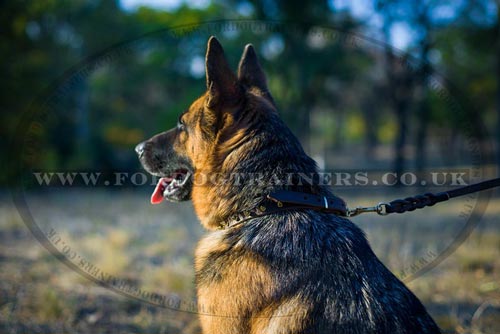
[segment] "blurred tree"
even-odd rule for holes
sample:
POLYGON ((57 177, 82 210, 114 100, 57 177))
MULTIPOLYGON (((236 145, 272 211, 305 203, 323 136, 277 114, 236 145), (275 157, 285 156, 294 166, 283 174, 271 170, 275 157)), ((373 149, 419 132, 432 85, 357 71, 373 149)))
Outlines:
MULTIPOLYGON (((197 82, 188 69, 193 56, 178 50, 179 39, 164 40, 165 44, 157 47, 155 41, 148 40, 145 48, 131 46, 130 52, 118 54, 119 50, 117 43, 126 42, 145 33, 189 22, 194 24, 204 19, 210 19, 210 8, 206 11, 182 6, 174 12, 159 11, 143 7, 133 12, 125 12, 119 5, 119 1, 91 1, 79 0, 70 3, 58 1, 39 3, 28 3, 9 1, 1 3, 0 17, 5 33, 0 35, 0 53, 5 60, 0 67, 5 86, 0 92, 0 107, 7 112, 2 114, 1 131, 8 138, 22 135, 26 129, 17 129, 16 125, 28 102, 41 92, 41 98, 29 107, 31 119, 42 112, 44 100, 58 88, 64 93, 55 98, 38 134, 37 143, 39 150, 36 160, 30 161, 32 168, 98 168, 106 170, 120 168, 130 168, 137 165, 133 150, 134 144, 146 137, 136 128, 141 126, 151 134, 159 130, 158 124, 173 126, 177 115, 200 90, 196 94, 193 82, 197 82), (86 74, 71 77, 71 72, 104 59, 102 65, 86 74), (177 98, 185 99, 170 113, 161 113, 177 98), (193 87, 188 93, 191 99, 178 92, 178 87, 185 82, 184 87, 193 87), (144 121, 144 113, 155 109, 150 121, 144 121), (117 126, 121 126, 122 135, 117 137, 112 135, 117 126), (41 91, 59 77, 59 81, 45 91, 41 91), (159 122, 159 118, 164 118, 166 114, 169 122, 159 122), (167 62, 179 64, 165 67, 167 62), (95 86, 105 82, 105 86, 95 86), (154 129, 149 124, 155 124, 154 129)), ((0 183, 4 183, 18 172, 3 166, 0 183)), ((1 151, 7 151, 9 143, 5 141, 0 144, 1 151)), ((19 152, 14 145, 13 153, 17 159, 19 152)))
MULTIPOLYGON (((436 128, 459 132, 464 124, 427 84, 430 64, 444 71, 458 89, 471 97, 472 104, 458 95, 461 105, 483 117, 500 142, 500 69, 499 4, 490 0, 405 2, 400 0, 377 0, 373 16, 380 20, 384 39, 390 44, 390 37, 396 23, 405 23, 412 33, 408 51, 419 56, 422 65, 414 75, 402 64, 406 61, 387 47, 382 52, 349 46, 342 40, 344 31, 373 32, 373 26, 364 25, 346 9, 334 1, 307 2, 276 0, 227 0, 195 9, 186 2, 167 12, 146 7, 125 11, 118 1, 79 0, 71 2, 55 0, 47 2, 0 1, 0 54, 3 60, 0 70, 3 79, 0 100, 1 115, 0 130, 4 138, 20 136, 16 126, 28 102, 53 80, 63 75, 68 79, 69 69, 74 69, 99 60, 101 56, 112 57, 67 87, 42 123, 37 139, 39 151, 32 167, 50 169, 96 168, 106 170, 139 167, 132 149, 136 142, 175 124, 176 117, 204 88, 203 58, 207 36, 214 33, 222 40, 230 61, 237 60, 245 43, 255 43, 269 78, 269 84, 284 118, 312 154, 330 156, 333 149, 348 154, 365 148, 366 156, 374 158, 376 145, 393 145, 394 159, 391 163, 396 171, 402 172, 407 164, 406 147, 416 144, 416 168, 424 168, 428 163, 426 148, 432 138, 441 134, 436 128), (164 29, 174 26, 199 23, 222 17, 286 22, 281 28, 257 32, 243 29, 236 31, 199 31, 186 37, 169 35, 164 29), (321 26, 335 26, 336 39, 317 29, 321 26), (118 55, 119 42, 126 50, 118 55)), ((0 173, 0 183, 5 184, 17 171, 8 170, 4 164, 0 173)), ((443 150, 445 154, 466 149, 457 139, 456 148, 443 150)), ((39 113, 43 107, 42 103, 30 107, 31 112, 39 113)), ((0 143, 2 153, 9 148, 7 140, 0 143)), ((54 85, 41 95, 54 93, 54 85)), ((60 88, 65 82, 61 80, 55 84, 60 88)), ((18 155, 21 147, 11 150, 18 155)))
MULTIPOLYGON (((454 12, 453 19, 442 20, 439 30, 435 34, 435 49, 439 57, 439 66, 451 82, 461 93, 453 96, 460 104, 463 110, 463 115, 455 115, 448 107, 446 111, 447 121, 453 124, 455 128, 479 139, 485 145, 489 136, 488 130, 498 137, 498 128, 494 127, 496 115, 495 108, 496 86, 499 79, 493 69, 497 67, 498 55, 493 47, 497 43, 498 25, 497 9, 493 10, 493 2, 489 0, 470 0, 466 2, 457 3, 453 8, 454 12), (483 121, 486 126, 486 130, 482 125, 483 121)), ((453 143, 447 151, 466 154, 466 145, 453 143)), ((481 160, 484 164, 490 162, 493 154, 488 147, 483 147, 481 160)))
MULTIPOLYGON (((327 41, 320 42, 321 46, 316 45, 310 40, 315 37, 312 31, 313 27, 332 26, 347 30, 356 28, 356 22, 348 15, 336 16, 328 1, 311 2, 278 0, 274 1, 251 0, 250 2, 255 9, 255 18, 262 20, 282 20, 288 23, 288 29, 284 29, 271 37, 281 39, 284 46, 283 52, 279 55, 280 61, 275 60, 270 75, 286 84, 287 96, 278 100, 284 115, 292 129, 297 133, 306 148, 311 149, 309 139, 313 107, 319 104, 327 81, 349 81, 354 71, 353 66, 345 56, 344 50, 337 44, 327 41)), ((336 105, 335 98, 339 91, 328 97, 330 108, 336 105)), ((337 137, 336 145, 341 144, 337 137)))
MULTIPOLYGON (((54 14, 57 6, 52 2, 30 2, 2 1, 0 5, 0 20, 2 27, 2 32, 0 36, 0 56, 2 60, 0 67, 0 74, 2 78, 2 88, 0 92, 0 110, 2 110, 2 121, 0 127, 1 134, 5 139, 0 144, 1 152, 7 152, 10 148, 12 155, 2 165, 0 180, 2 184, 13 180, 18 171, 7 167, 18 157, 21 146, 9 146, 11 138, 22 135, 18 132, 17 124, 26 108, 26 103, 42 90, 46 83, 61 74, 75 59, 71 52, 71 48, 63 33, 57 33, 56 27, 58 23, 54 14)), ((44 140, 48 129, 40 128, 40 140, 44 140)), ((37 105, 32 105, 33 111, 41 107, 37 105)))
POLYGON ((496 68, 496 84, 497 88, 496 99, 496 104, 497 124, 496 128, 497 162, 497 168, 500 168, 500 0, 496 0, 497 9, 496 20, 496 29, 497 33, 496 40, 496 57, 497 61, 496 68))
POLYGON ((382 31, 384 39, 385 69, 387 78, 386 93, 397 120, 398 127, 397 136, 394 145, 394 156, 393 169, 396 174, 400 175, 404 172, 405 168, 407 138, 409 130, 409 106, 411 105, 413 92, 415 83, 415 79, 408 66, 404 66, 408 61, 408 55, 400 55, 396 56, 392 47, 391 33, 393 25, 396 21, 397 14, 400 10, 401 2, 394 0, 379 0, 376 4, 377 10, 383 18, 383 22, 382 31))
POLYGON ((431 33, 432 28, 431 17, 431 3, 427 1, 418 1, 413 3, 415 7, 415 24, 420 33, 418 38, 419 62, 417 84, 419 85, 420 95, 418 97, 417 112, 416 112, 418 120, 415 143, 416 147, 415 160, 415 165, 417 172, 423 172, 427 164, 427 149, 428 130, 430 119, 430 113, 428 85, 428 80, 432 70, 430 63, 429 55, 431 50, 431 33))

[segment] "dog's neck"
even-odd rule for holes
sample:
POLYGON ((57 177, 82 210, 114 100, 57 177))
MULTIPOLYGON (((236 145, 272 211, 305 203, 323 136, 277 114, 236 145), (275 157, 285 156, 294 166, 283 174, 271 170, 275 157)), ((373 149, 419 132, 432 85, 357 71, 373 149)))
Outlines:
POLYGON ((329 190, 317 184, 303 184, 299 178, 299 174, 310 175, 318 172, 313 160, 305 154, 297 139, 292 135, 290 131, 282 122, 275 119, 271 122, 261 121, 259 129, 252 128, 258 135, 251 135, 240 130, 234 133, 240 138, 237 142, 234 136, 230 138, 231 148, 225 152, 213 152, 214 162, 207 169, 195 171, 195 183, 193 187, 193 203, 195 211, 203 226, 210 230, 217 229, 236 213, 254 209, 265 194, 280 189, 284 189, 322 195, 330 195, 329 190))

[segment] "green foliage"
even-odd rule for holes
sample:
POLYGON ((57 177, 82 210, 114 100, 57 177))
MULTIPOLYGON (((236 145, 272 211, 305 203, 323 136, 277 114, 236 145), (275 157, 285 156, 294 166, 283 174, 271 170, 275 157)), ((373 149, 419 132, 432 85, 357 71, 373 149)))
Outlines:
MULTIPOLYGON (((352 47, 342 39, 348 36, 341 30, 371 35, 374 29, 361 20, 327 2, 280 1, 270 2, 229 0, 210 4, 205 8, 192 8, 186 3, 171 11, 142 7, 134 11, 125 11, 117 1, 72 1, 53 0, 29 2, 5 1, 0 6, 0 19, 2 26, 0 37, 1 74, 4 85, 0 93, 1 124, 0 131, 4 138, 14 138, 14 145, 7 139, 0 143, 1 152, 12 149, 13 158, 19 158, 28 123, 47 112, 39 121, 39 130, 35 137, 36 154, 24 162, 33 169, 125 169, 138 167, 133 148, 136 143, 175 125, 178 115, 205 89, 203 59, 207 37, 213 33, 221 39, 230 62, 235 69, 244 44, 251 42, 256 47, 281 114, 312 154, 329 154, 333 148, 390 145, 397 139, 400 126, 396 121, 389 98, 396 88, 389 83, 382 49, 378 45, 352 47), (226 30, 202 23, 222 18, 261 20, 263 30, 251 25, 226 30), (199 29, 178 30, 172 35, 168 29, 189 25, 199 29), (276 18, 288 23, 274 26, 270 22, 276 18), (17 128, 23 116, 28 122, 17 128), (85 69, 80 76, 74 70, 85 69), (336 30, 320 27, 335 26, 336 30)), ((458 3, 455 8, 456 21, 432 21, 426 26, 432 39, 432 65, 447 76, 459 92, 465 92, 468 98, 458 100, 468 112, 478 113, 491 124, 495 117, 495 91, 499 79, 493 72, 497 55, 491 48, 498 40, 498 22, 485 10, 466 10, 458 3), (477 17, 484 17, 487 23, 479 23, 477 17)), ((460 131, 463 125, 435 90, 426 88, 423 99, 428 102, 430 113, 426 120, 428 138, 438 135, 431 129, 447 127, 460 131)), ((375 1, 377 10, 385 22, 405 22, 416 31, 424 26, 412 4, 396 1, 375 1)), ((20 171, 4 164, 0 173, 0 184, 8 184, 20 171)), ((419 54, 419 33, 408 49, 419 54)), ((426 10, 432 14, 439 6, 430 4, 426 10)), ((478 8, 484 8, 485 1, 474 0, 478 8)), ((419 98, 413 97, 408 105, 419 103, 419 98)), ((418 119, 419 108, 410 111, 418 119)), ((490 125, 491 132, 498 131, 490 125)))

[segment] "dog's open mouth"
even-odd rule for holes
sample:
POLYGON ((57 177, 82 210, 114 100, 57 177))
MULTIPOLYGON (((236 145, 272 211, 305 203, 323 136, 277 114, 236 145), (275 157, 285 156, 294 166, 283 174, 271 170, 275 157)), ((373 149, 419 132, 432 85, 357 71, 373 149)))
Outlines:
POLYGON ((151 204, 158 204, 162 202, 164 198, 169 199, 176 199, 177 195, 183 188, 191 177, 191 172, 186 169, 178 169, 168 176, 160 178, 151 196, 151 204))

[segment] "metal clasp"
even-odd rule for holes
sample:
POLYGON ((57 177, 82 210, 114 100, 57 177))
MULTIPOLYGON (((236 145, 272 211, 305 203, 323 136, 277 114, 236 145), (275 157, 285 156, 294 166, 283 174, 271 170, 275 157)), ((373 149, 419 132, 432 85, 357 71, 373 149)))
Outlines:
POLYGON ((375 212, 380 215, 387 215, 388 213, 386 209, 387 209, 387 207, 388 203, 380 203, 375 206, 369 207, 357 207, 354 209, 349 209, 348 208, 346 217, 353 217, 359 215, 363 213, 375 212))

